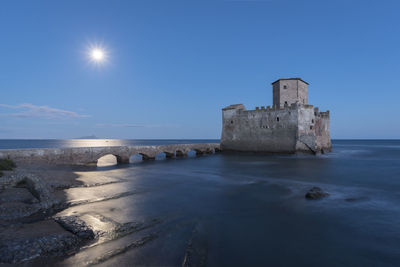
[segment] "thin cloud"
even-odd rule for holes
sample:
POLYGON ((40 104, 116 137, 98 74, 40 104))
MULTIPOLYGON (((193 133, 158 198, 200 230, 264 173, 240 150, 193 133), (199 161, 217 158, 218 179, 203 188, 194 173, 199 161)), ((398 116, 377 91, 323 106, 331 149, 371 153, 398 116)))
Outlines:
POLYGON ((11 109, 18 110, 18 112, 12 113, 8 113, 0 114, 0 116, 5 117, 28 118, 35 118, 58 119, 70 119, 90 117, 89 115, 85 115, 81 114, 71 111, 54 108, 46 106, 39 106, 28 103, 23 104, 15 105, 0 104, 0 107, 11 109))

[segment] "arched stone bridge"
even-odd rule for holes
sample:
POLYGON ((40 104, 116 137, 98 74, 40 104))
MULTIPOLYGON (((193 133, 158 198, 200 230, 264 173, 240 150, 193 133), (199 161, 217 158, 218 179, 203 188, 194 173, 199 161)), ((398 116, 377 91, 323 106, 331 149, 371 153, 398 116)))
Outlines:
POLYGON ((187 156, 187 153, 194 150, 197 155, 202 154, 209 154, 220 151, 220 145, 217 143, 209 143, 207 144, 179 144, 152 146, 120 146, 98 147, 86 147, 64 148, 27 149, 12 149, 0 150, 0 158, 9 158, 17 162, 34 163, 38 162, 52 164, 73 164, 79 165, 96 164, 98 159, 109 154, 114 155, 117 159, 117 163, 129 163, 130 157, 137 154, 142 155, 144 161, 145 160, 155 159, 155 156, 160 153, 165 153, 166 158, 187 156))

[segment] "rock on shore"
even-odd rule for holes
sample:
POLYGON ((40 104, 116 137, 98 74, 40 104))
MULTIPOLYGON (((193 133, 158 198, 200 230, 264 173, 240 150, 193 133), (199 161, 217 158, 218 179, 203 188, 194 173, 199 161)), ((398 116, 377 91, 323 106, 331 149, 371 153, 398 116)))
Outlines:
POLYGON ((62 256, 69 250, 74 249, 80 242, 79 238, 71 233, 65 230, 55 222, 51 220, 42 221, 28 224, 18 224, 5 227, 0 227, 0 262, 5 263, 20 263, 41 256, 62 256))
POLYGON ((69 181, 63 177, 50 179, 39 170, 35 170, 20 168, 14 170, 5 172, 0 179, 0 263, 20 263, 34 259, 43 256, 61 256, 76 248, 83 242, 88 239, 93 238, 93 234, 88 236, 82 236, 76 234, 63 225, 48 216, 59 210, 66 207, 65 196, 59 188, 70 187, 65 181, 69 181), (62 180, 64 184, 60 184, 58 180, 62 180))

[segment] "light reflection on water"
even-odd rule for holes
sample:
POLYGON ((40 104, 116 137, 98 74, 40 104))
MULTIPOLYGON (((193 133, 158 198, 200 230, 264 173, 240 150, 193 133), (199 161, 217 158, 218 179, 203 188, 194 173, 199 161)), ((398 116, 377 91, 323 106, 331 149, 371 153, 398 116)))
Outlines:
POLYGON ((97 166, 99 167, 103 167, 112 166, 117 164, 117 158, 113 155, 109 154, 102 157, 97 160, 97 166))
MULTIPOLYGON (((69 201, 96 201, 82 205, 74 206, 63 212, 78 216, 100 230, 112 233, 116 223, 123 226, 142 223, 145 229, 103 245, 110 251, 117 252, 141 236, 156 232, 158 237, 150 243, 127 251, 106 260, 105 265, 131 266, 135 265, 156 266, 163 265, 176 266, 181 265, 186 252, 191 251, 198 253, 194 258, 204 257, 207 266, 337 266, 339 261, 343 266, 393 266, 400 261, 398 250, 400 242, 399 210, 400 196, 398 192, 400 167, 400 149, 386 149, 374 143, 366 148, 356 148, 361 142, 349 142, 334 148, 334 152, 319 156, 291 156, 240 154, 221 154, 181 159, 168 159, 161 161, 147 161, 142 164, 129 164, 77 173, 83 183, 105 184, 90 188, 75 188, 66 190, 69 201), (304 197, 305 192, 313 186, 319 186, 332 195, 319 201, 307 201, 304 197), (159 223, 155 226, 148 226, 154 219, 159 223)), ((102 245, 97 249, 82 250, 77 256, 66 259, 65 265, 75 266, 82 265, 82 258, 102 258, 102 245)), ((193 262, 193 266, 201 265, 201 261, 193 262)))
POLYGON ((51 148, 74 147, 92 147, 115 146, 128 146, 151 145, 157 145, 180 144, 205 143, 219 143, 219 139, 174 139, 146 139, 142 140, 138 139, 60 139, 38 140, 14 140, 0 139, 0 149, 6 149, 39 148, 51 148))

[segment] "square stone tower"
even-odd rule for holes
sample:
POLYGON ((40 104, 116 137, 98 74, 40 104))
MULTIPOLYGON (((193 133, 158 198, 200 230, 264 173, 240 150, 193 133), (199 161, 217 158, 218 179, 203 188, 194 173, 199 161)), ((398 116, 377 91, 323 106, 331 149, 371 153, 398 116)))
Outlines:
POLYGON ((273 87, 273 106, 276 108, 282 108, 285 104, 290 105, 294 103, 304 104, 308 104, 308 83, 304 81, 300 78, 284 78, 276 81, 272 83, 273 87))

